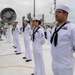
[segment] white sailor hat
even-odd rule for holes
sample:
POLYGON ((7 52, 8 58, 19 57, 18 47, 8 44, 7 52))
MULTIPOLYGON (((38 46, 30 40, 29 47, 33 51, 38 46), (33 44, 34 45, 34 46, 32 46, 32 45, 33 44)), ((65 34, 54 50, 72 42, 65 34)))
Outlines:
POLYGON ((24 20, 29 21, 29 19, 28 18, 24 18, 24 20))
POLYGON ((36 20, 39 21, 41 20, 37 17, 35 17, 31 20, 34 21, 36 20))
POLYGON ((66 11, 68 14, 70 10, 70 8, 64 5, 58 5, 57 7, 56 5, 56 10, 59 9, 66 11))
POLYGON ((18 22, 18 20, 13 21, 16 22, 18 22))
POLYGON ((8 25, 8 23, 5 23, 5 25, 8 25))

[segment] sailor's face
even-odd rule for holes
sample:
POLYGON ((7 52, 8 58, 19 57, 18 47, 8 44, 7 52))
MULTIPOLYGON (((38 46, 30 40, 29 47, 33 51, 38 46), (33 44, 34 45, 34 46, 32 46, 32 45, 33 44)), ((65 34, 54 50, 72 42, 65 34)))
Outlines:
POLYGON ((36 26, 37 22, 34 20, 33 22, 32 20, 32 25, 35 26, 36 26))
POLYGON ((14 26, 17 25, 18 22, 14 22, 13 24, 14 26))
POLYGON ((27 21, 25 19, 24 22, 25 26, 27 23, 27 21))
POLYGON ((62 10, 61 9, 57 9, 55 12, 55 18, 57 22, 59 22, 63 20, 64 18, 64 14, 62 10))

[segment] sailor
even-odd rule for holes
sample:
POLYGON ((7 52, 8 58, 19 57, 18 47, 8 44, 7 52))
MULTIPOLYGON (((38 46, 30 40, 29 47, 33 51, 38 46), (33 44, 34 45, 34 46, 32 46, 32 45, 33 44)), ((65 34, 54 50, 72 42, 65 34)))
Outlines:
MULTIPOLYGON (((13 46, 15 50, 17 48, 16 44, 15 37, 13 33, 15 28, 14 23, 12 26, 11 32, 13 36, 13 40, 14 44, 13 46)), ((16 50, 15 52, 17 52, 16 50)))
POLYGON ((5 28, 5 37, 8 38, 9 32, 9 28, 5 28))
POLYGON ((42 46, 45 42, 45 38, 44 31, 43 27, 40 26, 41 22, 39 18, 38 17, 34 17, 32 20, 32 25, 35 26, 33 30, 33 50, 34 62, 35 66, 34 69, 34 73, 30 75, 45 75, 44 63, 43 58, 43 51, 42 46))
POLYGON ((73 55, 75 47, 75 24, 74 24, 66 19, 68 19, 68 17, 70 9, 68 6, 63 5, 59 5, 57 6, 56 7, 55 14, 55 18, 57 22, 57 24, 53 27, 52 31, 51 42, 52 45, 51 46, 52 62, 52 68, 54 75, 73 75, 74 69, 74 56, 73 55))
POLYGON ((25 57, 22 58, 27 60, 25 61, 28 62, 32 60, 31 51, 30 44, 30 40, 32 33, 31 27, 29 23, 29 19, 27 18, 25 18, 24 21, 23 31, 24 37, 25 50, 25 57))
POLYGON ((7 23, 5 23, 4 30, 4 34, 7 40, 8 39, 9 41, 9 31, 10 31, 7 23))
POLYGON ((19 39, 20 28, 18 24, 18 21, 16 19, 14 22, 12 31, 13 35, 14 43, 15 47, 17 47, 17 51, 14 52, 17 52, 16 55, 21 54, 21 50, 20 46, 19 39))

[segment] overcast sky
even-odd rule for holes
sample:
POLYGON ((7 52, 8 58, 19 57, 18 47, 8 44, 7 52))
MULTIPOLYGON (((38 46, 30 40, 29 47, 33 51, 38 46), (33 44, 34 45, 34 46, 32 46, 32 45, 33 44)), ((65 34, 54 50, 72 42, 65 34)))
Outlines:
MULTIPOLYGON (((9 7, 14 9, 17 15, 17 18, 20 22, 22 18, 22 16, 27 16, 28 13, 31 13, 33 18, 33 4, 34 0, 0 0, 0 10, 5 9, 3 8, 9 7)), ((36 6, 36 16, 37 16, 41 18, 41 14, 44 14, 45 16, 45 22, 53 22, 54 20, 53 11, 54 13, 54 0, 35 0, 36 4, 35 2, 36 6), (52 14, 49 13, 51 9, 52 7, 52 14)), ((75 23, 75 0, 57 0, 56 5, 64 4, 65 5, 69 6, 71 9, 69 16, 69 18, 68 19, 73 22, 75 23)))

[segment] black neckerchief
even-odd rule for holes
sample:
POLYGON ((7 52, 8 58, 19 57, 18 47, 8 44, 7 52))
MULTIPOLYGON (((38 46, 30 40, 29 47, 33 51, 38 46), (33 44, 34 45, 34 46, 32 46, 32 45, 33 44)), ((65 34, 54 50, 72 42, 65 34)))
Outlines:
POLYGON ((33 30, 33 42, 35 38, 35 33, 37 32, 40 27, 38 27, 35 31, 35 27, 33 30))
POLYGON ((15 31, 16 25, 12 28, 12 31, 15 31))
POLYGON ((27 27, 27 23, 24 27, 23 25, 23 33, 25 30, 26 25, 27 27))
POLYGON ((57 46, 58 36, 58 32, 62 27, 68 23, 70 23, 70 21, 67 21, 63 24, 57 29, 58 25, 59 24, 56 25, 55 30, 52 36, 50 41, 52 45, 52 43, 54 38, 54 46, 57 46))

